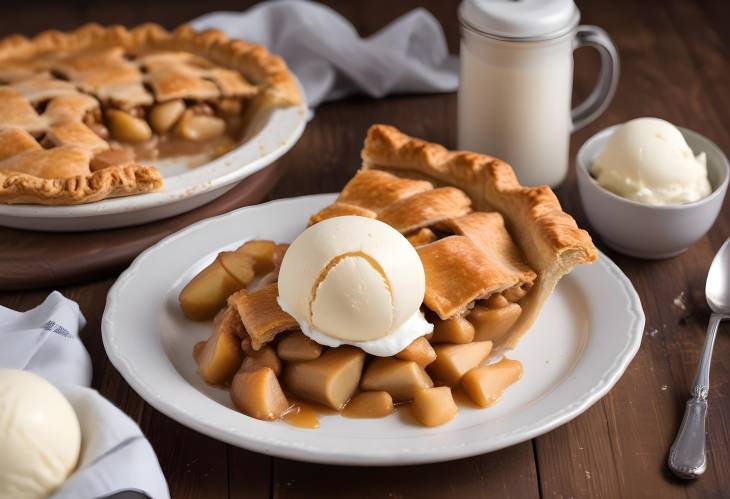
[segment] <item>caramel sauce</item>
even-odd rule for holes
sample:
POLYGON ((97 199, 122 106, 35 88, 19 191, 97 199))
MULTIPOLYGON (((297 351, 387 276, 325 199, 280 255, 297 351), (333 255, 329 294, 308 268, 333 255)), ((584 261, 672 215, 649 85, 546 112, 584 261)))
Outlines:
POLYGON ((307 429, 315 429, 320 427, 319 417, 323 415, 329 415, 338 413, 339 411, 330 408, 313 402, 307 401, 293 397, 287 394, 288 399, 292 405, 282 417, 282 421, 295 427, 307 429))
MULTIPOLYGON (((147 141, 139 143, 130 143, 113 141, 109 143, 117 150, 132 151, 129 155, 136 161, 146 163, 153 163, 157 160, 172 158, 192 158, 187 166, 194 167, 217 158, 231 151, 238 143, 233 136, 227 134, 204 141, 194 141, 186 140, 176 135, 169 134, 161 137, 154 137, 147 141)), ((127 162, 131 159, 124 156, 117 161, 127 162)), ((109 166, 117 163, 111 163, 104 166, 109 166)))
POLYGON ((209 155, 211 159, 219 157, 233 149, 236 144, 233 138, 227 135, 223 135, 207 141, 190 141, 171 135, 167 135, 160 138, 157 148, 157 158, 162 159, 181 156, 195 156, 204 154, 209 155))
POLYGON ((286 423, 299 428, 312 429, 319 428, 320 425, 319 420, 319 414, 311 408, 306 405, 295 404, 283 415, 282 420, 286 423))

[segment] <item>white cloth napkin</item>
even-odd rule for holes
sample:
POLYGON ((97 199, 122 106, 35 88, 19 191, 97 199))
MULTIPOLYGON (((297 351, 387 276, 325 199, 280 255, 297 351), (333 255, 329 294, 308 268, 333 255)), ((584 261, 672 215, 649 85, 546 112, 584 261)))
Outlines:
POLYGON ((79 418, 82 434, 82 447, 79 467, 53 495, 54 499, 87 499, 105 497, 121 491, 132 490, 143 493, 154 499, 169 498, 168 488, 154 451, 136 424, 126 415, 89 386, 92 373, 91 360, 78 335, 86 322, 77 304, 54 291, 38 307, 23 313, 0 306, 0 367, 26 369, 42 376, 57 386, 70 402, 79 418))
POLYGON ((310 107, 315 107, 322 102, 340 98, 356 93, 364 93, 374 98, 394 93, 453 92, 458 87, 458 58, 449 55, 442 28, 436 19, 425 9, 419 8, 405 14, 368 38, 361 38, 353 26, 344 18, 328 7, 310 1, 280 0, 261 4, 242 12, 215 12, 197 18, 190 23, 197 31, 212 28, 221 29, 230 36, 266 46, 272 52, 282 56, 303 85, 310 107))

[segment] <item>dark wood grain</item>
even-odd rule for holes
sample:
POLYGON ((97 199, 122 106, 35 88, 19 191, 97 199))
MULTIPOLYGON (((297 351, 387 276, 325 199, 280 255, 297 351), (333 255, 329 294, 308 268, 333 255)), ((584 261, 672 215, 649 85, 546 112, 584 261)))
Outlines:
MULTIPOLYGON (((687 484, 672 478, 665 466, 666 454, 678 425, 705 334, 708 313, 703 298, 705 274, 714 253, 730 233, 730 207, 727 201, 712 231, 679 257, 655 263, 624 257, 595 242, 622 268, 636 287, 647 315, 646 331, 641 349, 621 380, 607 396, 575 420, 537 439, 496 453, 448 463, 404 468, 356 468, 325 466, 275 459, 231 447, 185 428, 146 405, 107 361, 99 334, 99 324, 111 278, 60 289, 79 303, 89 322, 82 335, 95 363, 93 386, 138 421, 157 452, 174 497, 445 497, 707 497, 728 497, 730 486, 730 328, 723 326, 716 345, 712 371, 708 428, 708 471, 702 479, 687 484), (683 292, 687 302, 684 308, 672 304, 683 292)), ((723 0, 678 0, 638 2, 619 0, 612 2, 579 2, 584 22, 603 26, 618 44, 622 60, 622 79, 614 103, 601 118, 572 137, 572 152, 596 130, 643 114, 662 117, 705 134, 726 151, 730 149, 730 10, 723 0)), ((456 97, 452 95, 399 96, 381 100, 354 98, 321 106, 296 147, 280 161, 288 173, 267 198, 276 198, 339 190, 357 168, 364 131, 374 121, 394 124, 413 134, 451 146, 455 143, 456 97)), ((16 4, 7 10, 1 31, 33 33, 53 25, 64 30, 89 20, 130 24, 151 19, 170 27, 204 12, 217 9, 240 10, 251 2, 239 1, 218 2, 171 1, 110 3, 97 2, 16 4)), ((326 2, 351 20, 362 34, 367 36, 419 3, 415 1, 374 0, 326 2)), ((423 2, 443 25, 451 51, 458 51, 457 1, 423 2)), ((576 54, 575 99, 587 95, 596 77, 597 57, 585 48, 576 54)), ((22 310, 40 303, 49 289, 0 294, 1 304, 22 310)), ((565 209, 586 225, 572 173, 557 192, 565 209)))
POLYGON ((341 467, 302 463, 281 459, 274 461, 274 483, 273 496, 278 499, 290 499, 303 497, 316 498, 364 497, 373 498, 432 498, 436 499, 487 498, 493 497, 527 499, 539 497, 536 472, 533 461, 531 444, 527 442, 501 451, 473 458, 425 466, 389 467, 341 467))

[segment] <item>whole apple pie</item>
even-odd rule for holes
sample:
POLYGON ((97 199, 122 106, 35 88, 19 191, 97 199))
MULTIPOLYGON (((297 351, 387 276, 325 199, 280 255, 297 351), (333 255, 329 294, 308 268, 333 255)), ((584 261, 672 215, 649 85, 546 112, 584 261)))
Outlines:
POLYGON ((260 47, 240 40, 230 40, 220 31, 195 32, 187 25, 170 32, 155 24, 145 24, 129 30, 120 26, 104 27, 91 24, 72 32, 45 31, 31 39, 15 35, 0 41, 0 203, 29 203, 53 205, 88 203, 106 198, 157 191, 163 187, 162 175, 150 163, 159 158, 183 156, 210 159, 225 153, 241 141, 255 116, 271 108, 291 106, 301 101, 299 91, 283 60, 260 47))
POLYGON ((287 418, 301 410, 303 398, 336 410, 374 417, 387 415, 396 404, 408 404, 417 421, 429 427, 445 423, 456 414, 455 394, 463 394, 475 406, 487 407, 498 401, 505 389, 522 377, 521 363, 505 357, 539 317, 540 309, 560 278, 578 265, 595 261, 597 252, 588 234, 563 210, 550 187, 521 187, 509 165, 495 158, 469 152, 455 151, 405 135, 391 126, 375 125, 369 130, 362 153, 363 166, 345 186, 334 203, 311 215, 310 226, 290 246, 269 241, 249 241, 235 251, 224 252, 184 288, 179 298, 184 314, 195 321, 215 317, 212 337, 196 347, 195 355, 202 378, 210 384, 229 384, 234 405, 245 414, 262 419, 287 418))

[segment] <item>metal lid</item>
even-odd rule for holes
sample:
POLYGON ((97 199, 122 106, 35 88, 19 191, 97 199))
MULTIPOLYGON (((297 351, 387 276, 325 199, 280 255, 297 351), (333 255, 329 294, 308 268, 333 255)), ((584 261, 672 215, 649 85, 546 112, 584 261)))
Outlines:
POLYGON ((580 13, 572 0, 464 0, 459 7, 460 19, 465 26, 487 36, 500 39, 517 40, 541 40, 558 37, 570 31, 579 21, 580 13))

